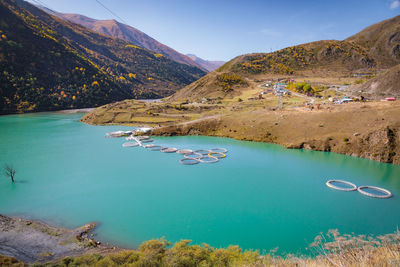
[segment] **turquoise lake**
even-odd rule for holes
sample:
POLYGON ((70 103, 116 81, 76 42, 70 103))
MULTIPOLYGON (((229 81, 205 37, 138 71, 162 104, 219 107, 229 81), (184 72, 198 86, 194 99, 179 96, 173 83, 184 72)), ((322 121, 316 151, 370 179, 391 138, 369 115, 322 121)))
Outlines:
POLYGON ((337 154, 300 150, 288 150, 280 146, 261 143, 237 141, 233 139, 195 136, 181 137, 155 137, 154 144, 179 148, 204 149, 223 147, 229 150, 226 158, 214 164, 183 165, 179 163, 180 155, 149 151, 141 147, 123 148, 124 138, 103 138, 106 132, 131 128, 115 126, 91 126, 78 122, 82 114, 39 113, 22 115, 0 116, 0 166, 10 162, 16 167, 16 183, 12 184, 6 177, 0 175, 0 214, 19 216, 42 220, 55 225, 72 228, 94 221, 100 223, 95 232, 98 240, 129 248, 135 248, 142 242, 150 239, 163 237, 172 242, 191 238, 195 244, 207 243, 214 247, 226 247, 231 244, 247 249, 259 249, 262 253, 278 247, 281 253, 302 253, 318 233, 337 228, 342 233, 369 234, 382 234, 394 232, 400 224, 400 167, 337 154), (329 179, 344 179, 359 185, 371 185, 383 187, 391 191, 394 196, 389 199, 377 199, 368 197, 356 192, 342 192, 328 188, 324 183, 329 179))

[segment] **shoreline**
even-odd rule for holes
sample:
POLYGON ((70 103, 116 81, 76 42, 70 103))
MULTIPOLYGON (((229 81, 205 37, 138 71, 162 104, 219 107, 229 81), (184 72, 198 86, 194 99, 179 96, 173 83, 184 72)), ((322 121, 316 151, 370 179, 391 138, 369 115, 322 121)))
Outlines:
MULTIPOLYGON (((305 141, 297 144, 288 144, 276 142, 272 140, 264 141, 266 140, 255 138, 246 138, 237 137, 230 135, 225 135, 209 133, 202 133, 190 134, 178 133, 170 126, 168 127, 164 127, 154 128, 150 133, 154 136, 200 136, 213 137, 230 138, 239 141, 257 142, 269 144, 278 145, 286 149, 303 149, 312 151, 323 152, 330 152, 338 154, 343 155, 354 157, 362 159, 366 159, 378 162, 387 164, 400 165, 400 161, 391 162, 387 162, 384 158, 377 159, 369 155, 363 155, 357 154, 351 151, 338 151, 330 150, 321 144, 323 142, 320 140, 305 141)), ((125 126, 120 124, 111 124, 114 125, 118 125, 125 126)))
POLYGON ((378 266, 396 263, 400 263, 400 231, 396 231, 382 236, 366 235, 353 235, 341 234, 336 230, 330 230, 325 234, 319 234, 309 248, 315 251, 313 256, 288 254, 283 256, 276 255, 273 250, 265 254, 252 250, 243 250, 238 246, 231 245, 226 248, 213 248, 206 244, 200 245, 190 244, 192 240, 182 240, 172 244, 164 239, 155 239, 143 242, 138 249, 132 250, 102 245, 90 237, 90 233, 96 226, 93 222, 74 229, 69 229, 53 226, 37 220, 30 220, 5 216, 0 214, 0 265, 11 266, 25 266, 36 263, 42 266, 57 266, 64 264, 71 266, 81 265, 90 266, 117 266, 125 264, 133 264, 140 266, 174 266, 180 262, 193 262, 189 266, 197 266, 201 263, 207 263, 207 266, 318 266, 344 265, 358 266, 362 260, 362 266, 378 266))
POLYGON ((45 262, 53 261, 70 256, 79 256, 90 253, 94 253, 104 255, 124 250, 119 247, 104 245, 93 238, 92 231, 96 228, 97 224, 93 222, 84 225, 73 229, 55 226, 39 220, 32 220, 19 217, 11 217, 0 214, 0 255, 12 257, 24 262, 24 263, 45 262))
MULTIPOLYGON (((173 136, 198 135, 224 137, 245 141, 254 141, 281 145, 289 149, 305 149, 317 151, 332 152, 368 159, 380 162, 400 165, 400 101, 396 102, 368 102, 352 103, 341 105, 322 105, 319 110, 313 110, 303 107, 295 107, 276 110, 265 108, 259 108, 251 110, 238 110, 232 111, 216 109, 200 114, 200 118, 189 120, 153 124, 139 123, 153 128, 151 134, 157 136, 173 136)), ((83 116, 80 121, 92 125, 135 125, 135 117, 127 116, 130 120, 117 119, 120 113, 118 108, 105 106, 83 116), (110 120, 110 116, 115 118, 110 120)), ((120 103, 120 105, 129 105, 129 103, 120 103)))

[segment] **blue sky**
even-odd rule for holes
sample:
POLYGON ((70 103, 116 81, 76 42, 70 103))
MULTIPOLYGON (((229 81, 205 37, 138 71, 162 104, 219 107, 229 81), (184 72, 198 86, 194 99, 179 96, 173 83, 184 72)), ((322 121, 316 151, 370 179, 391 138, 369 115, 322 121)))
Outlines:
MULTIPOLYGON (((335 39, 342 40, 356 33, 369 25, 400 14, 400 0, 343 0, 329 1, 305 0, 301 1, 285 0, 183 0, 99 0, 119 16, 128 24, 142 31, 161 42, 184 54, 192 53, 205 59, 214 60, 228 60, 242 54, 254 52, 268 52, 289 46, 324 39, 335 39)), ((117 19, 94 0, 39 0, 51 9, 65 13, 76 13, 99 19, 117 19)))

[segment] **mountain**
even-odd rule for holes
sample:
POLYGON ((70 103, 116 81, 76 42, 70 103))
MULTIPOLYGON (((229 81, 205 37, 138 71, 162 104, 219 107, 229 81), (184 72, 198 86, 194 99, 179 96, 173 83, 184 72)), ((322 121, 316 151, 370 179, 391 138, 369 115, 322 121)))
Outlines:
POLYGON ((161 54, 177 62, 200 68, 201 69, 206 71, 207 69, 194 61, 189 57, 180 53, 169 47, 161 43, 137 29, 128 25, 119 22, 115 20, 98 20, 77 14, 68 14, 60 13, 44 7, 40 6, 40 8, 49 13, 58 16, 58 17, 83 26, 101 34, 118 38, 139 46, 161 54))
POLYGON ((203 76, 205 72, 198 68, 176 62, 161 55, 119 39, 104 36, 79 25, 63 20, 49 14, 22 0, 0 0, 0 74, 0 114, 30 111, 55 110, 70 108, 92 107, 128 98, 147 98, 162 97, 170 95, 179 89, 203 76))
POLYGON ((370 26, 358 33, 346 39, 346 41, 354 43, 366 48, 371 56, 376 59, 379 68, 387 68, 400 63, 400 15, 395 17, 375 24, 370 26))
POLYGON ((192 60, 205 69, 210 72, 213 71, 224 64, 226 62, 222 61, 211 61, 205 60, 196 56, 197 55, 190 54, 185 55, 187 56, 192 60))
POLYGON ((288 47, 271 53, 256 53, 239 56, 226 63, 222 66, 174 94, 170 99, 175 100, 187 99, 192 100, 197 100, 207 97, 223 97, 237 95, 247 86, 247 79, 296 76, 305 78, 316 77, 333 78, 352 77, 354 73, 367 72, 376 73, 383 69, 390 68, 400 63, 400 15, 391 19, 372 25, 359 33, 343 41, 331 40, 325 40, 288 47))

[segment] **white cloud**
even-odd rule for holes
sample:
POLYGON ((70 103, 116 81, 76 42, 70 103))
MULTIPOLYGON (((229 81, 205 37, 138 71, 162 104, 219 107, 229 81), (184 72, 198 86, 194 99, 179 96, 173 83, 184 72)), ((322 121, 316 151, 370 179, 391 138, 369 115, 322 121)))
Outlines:
POLYGON ((390 9, 394 10, 395 9, 399 7, 400 7, 400 0, 395 0, 391 3, 390 8, 390 9))

